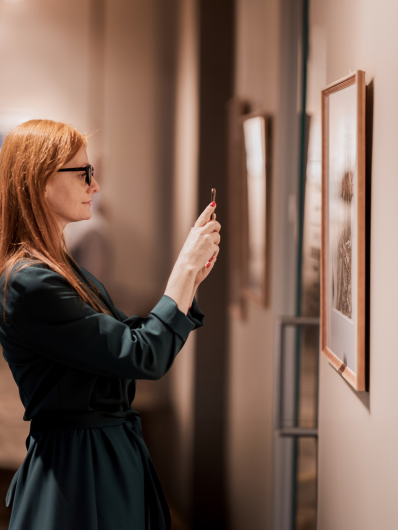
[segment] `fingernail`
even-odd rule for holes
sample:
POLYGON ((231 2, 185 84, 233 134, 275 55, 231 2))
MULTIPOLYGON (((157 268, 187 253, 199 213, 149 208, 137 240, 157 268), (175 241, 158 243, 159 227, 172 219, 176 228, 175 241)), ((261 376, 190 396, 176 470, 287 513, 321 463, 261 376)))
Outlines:
POLYGON ((211 208, 212 207, 216 206, 216 201, 215 203, 214 201, 210 203, 211 208))
POLYGON ((213 256, 208 260, 209 264, 214 258, 213 256))
POLYGON ((206 268, 211 267, 209 266, 211 265, 209 261, 206 265, 206 268))

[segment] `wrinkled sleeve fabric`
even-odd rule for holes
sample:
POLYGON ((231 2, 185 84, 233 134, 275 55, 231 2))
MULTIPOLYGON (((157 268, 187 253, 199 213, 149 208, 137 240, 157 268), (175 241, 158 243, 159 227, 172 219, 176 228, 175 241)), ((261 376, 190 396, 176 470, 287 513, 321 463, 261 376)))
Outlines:
MULTIPOLYGON (((194 329, 204 326, 204 316, 199 307, 196 298, 194 297, 192 304, 187 316, 195 326, 194 329)), ((87 270, 80 266, 81 271, 92 281, 103 294, 112 305, 114 307, 113 301, 112 300, 104 285, 87 270)), ((122 321, 128 320, 128 317, 121 311, 115 308, 119 316, 122 321)))
POLYGON ((200 321, 200 311, 189 317, 183 314, 171 298, 164 295, 147 318, 137 317, 130 317, 121 322, 112 316, 96 312, 90 305, 85 304, 62 276, 44 267, 38 266, 29 266, 15 273, 10 276, 6 305, 6 314, 15 333, 15 339, 23 346, 52 360, 76 369, 83 370, 97 375, 136 379, 158 379, 167 372, 191 331, 197 327, 195 320, 200 321))
MULTIPOLYGON (((201 311, 196 300, 194 298, 192 306, 186 316, 192 323, 194 325, 193 330, 203 326, 205 317, 201 311)), ((124 313, 117 309, 116 310, 123 322, 129 319, 124 313)), ((168 298, 166 294, 163 298, 168 298)))
POLYGON ((195 297, 194 297, 192 305, 189 311, 187 316, 195 326, 194 329, 196 329, 204 325, 204 316, 200 309, 195 297))

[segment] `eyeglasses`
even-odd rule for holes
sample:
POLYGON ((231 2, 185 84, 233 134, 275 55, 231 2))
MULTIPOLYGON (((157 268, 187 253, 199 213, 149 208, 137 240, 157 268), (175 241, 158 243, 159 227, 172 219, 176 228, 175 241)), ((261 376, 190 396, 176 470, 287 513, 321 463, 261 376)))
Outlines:
POLYGON ((86 174, 85 181, 90 187, 92 179, 92 178, 94 174, 94 167, 91 165, 87 165, 89 166, 74 168, 63 168, 58 170, 58 172, 65 172, 74 171, 72 172, 79 171, 84 171, 86 174))

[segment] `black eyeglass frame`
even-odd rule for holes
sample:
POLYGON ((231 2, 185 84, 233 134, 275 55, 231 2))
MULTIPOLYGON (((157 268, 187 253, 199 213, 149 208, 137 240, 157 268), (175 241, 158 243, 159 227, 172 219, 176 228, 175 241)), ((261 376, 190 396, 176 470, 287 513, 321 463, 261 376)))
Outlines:
POLYGON ((72 172, 79 171, 84 171, 86 174, 85 180, 88 185, 90 186, 91 184, 92 178, 94 174, 94 167, 91 165, 87 165, 89 166, 74 168, 63 168, 58 170, 58 172, 65 172, 74 171, 72 172))

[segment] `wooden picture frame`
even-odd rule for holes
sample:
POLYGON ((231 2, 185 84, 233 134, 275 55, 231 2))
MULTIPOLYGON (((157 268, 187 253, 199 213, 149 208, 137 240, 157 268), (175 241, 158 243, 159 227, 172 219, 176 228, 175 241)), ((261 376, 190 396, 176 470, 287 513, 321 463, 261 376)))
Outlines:
POLYGON ((366 153, 365 121, 366 97, 365 73, 359 70, 327 86, 322 92, 322 218, 321 271, 321 350, 330 363, 356 391, 366 390, 366 350, 365 337, 366 303, 366 153))
POLYGON ((245 265, 242 250, 244 239, 242 221, 244 206, 242 195, 242 175, 244 160, 243 130, 241 116, 248 112, 248 105, 246 101, 238 97, 233 97, 227 103, 228 147, 228 241, 228 288, 229 292, 228 309, 231 316, 240 320, 245 319, 245 301, 243 294, 245 265))
POLYGON ((254 302, 263 307, 267 305, 267 240, 269 209, 271 161, 271 131, 272 121, 270 116, 263 112, 255 112, 241 117, 243 133, 244 159, 242 178, 242 198, 243 202, 242 215, 242 223, 244 238, 242 247, 244 262, 244 286, 242 290, 244 298, 254 302))

